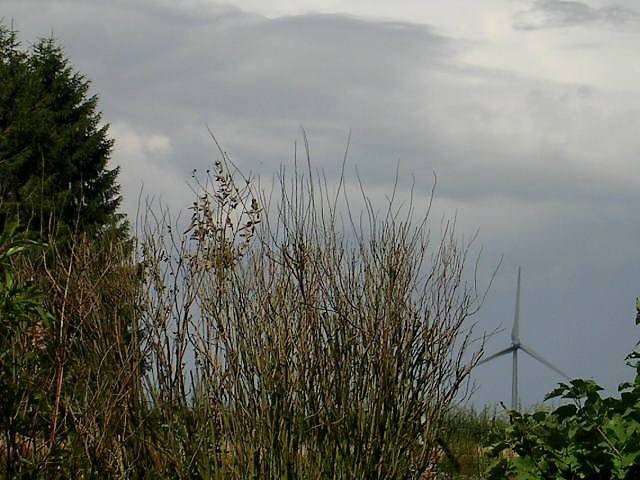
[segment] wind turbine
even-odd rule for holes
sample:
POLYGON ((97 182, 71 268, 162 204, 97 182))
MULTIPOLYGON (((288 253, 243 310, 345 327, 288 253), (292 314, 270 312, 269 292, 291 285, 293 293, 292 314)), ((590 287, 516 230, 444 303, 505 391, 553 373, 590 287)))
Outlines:
POLYGON ((518 409, 518 350, 522 350, 536 360, 559 374, 566 379, 569 379, 568 375, 545 359, 531 348, 520 341, 519 330, 520 296, 520 288, 521 268, 518 266, 517 284, 515 310, 514 321, 511 334, 511 345, 507 348, 487 357, 478 363, 478 365, 488 362, 503 355, 512 354, 512 409, 518 409))

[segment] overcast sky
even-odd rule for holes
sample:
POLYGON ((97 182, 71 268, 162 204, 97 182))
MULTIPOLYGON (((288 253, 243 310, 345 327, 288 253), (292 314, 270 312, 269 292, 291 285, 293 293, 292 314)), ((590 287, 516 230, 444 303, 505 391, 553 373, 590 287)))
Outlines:
MULTIPOLYGON (((633 373, 622 361, 639 336, 633 325, 635 297, 640 294, 640 167, 640 7, 636 1, 422 0, 239 0, 229 4, 203 0, 76 0, 1 0, 0 17, 13 22, 24 44, 51 33, 62 43, 76 67, 90 78, 116 145, 112 163, 120 165, 126 208, 133 212, 142 181, 146 194, 159 194, 173 207, 186 206, 190 200, 186 183, 193 168, 206 168, 217 154, 204 125, 210 126, 234 161, 244 169, 269 175, 292 160, 292 146, 303 126, 309 134, 314 164, 331 174, 336 173, 350 128, 352 132, 350 166, 357 165, 370 191, 381 198, 390 193, 396 162, 407 180, 413 173, 422 196, 431 190, 433 170, 438 175, 437 211, 457 216, 459 232, 467 235, 479 228, 484 262, 489 267, 503 254, 504 261, 478 321, 482 329, 505 328, 487 345, 488 352, 508 346, 513 315, 516 265, 523 265, 521 313, 523 340, 570 375, 595 379, 612 390, 633 373)), ((477 369, 475 405, 509 402, 511 366, 508 356, 477 369)), ((560 378, 530 358, 521 358, 521 393, 524 403, 538 403, 560 378)))

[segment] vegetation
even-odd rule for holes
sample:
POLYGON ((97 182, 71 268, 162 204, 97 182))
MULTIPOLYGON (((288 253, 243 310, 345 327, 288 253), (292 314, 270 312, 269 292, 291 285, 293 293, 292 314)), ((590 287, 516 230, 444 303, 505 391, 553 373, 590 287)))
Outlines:
POLYGON ((0 382, 4 393, 0 398, 1 411, 0 474, 10 478, 74 478, 80 471, 89 476, 106 469, 131 424, 128 413, 136 407, 134 395, 139 374, 133 358, 139 358, 130 329, 134 319, 135 274, 123 260, 131 257, 128 242, 113 240, 107 242, 91 239, 85 234, 75 236, 70 244, 66 239, 62 250, 57 249, 55 237, 47 247, 28 240, 14 226, 4 232, 0 246, 3 262, 3 300, 0 306, 0 327, 2 331, 0 382))
POLYGON ((117 210, 120 203, 119 186, 116 181, 118 170, 106 168, 114 141, 107 137, 108 125, 100 126, 101 115, 96 110, 98 97, 89 95, 89 82, 80 73, 75 72, 62 50, 51 38, 38 41, 28 52, 21 49, 15 32, 0 24, 0 225, 15 222, 44 238, 55 229, 62 235, 77 230, 95 233, 111 225, 124 230, 123 217, 117 210))
POLYGON ((486 408, 481 411, 477 411, 472 408, 460 406, 452 410, 446 417, 441 430, 441 436, 442 442, 440 446, 442 451, 437 468, 441 478, 451 478, 476 479, 485 478, 485 474, 492 461, 489 448, 492 444, 495 437, 502 433, 508 424, 505 416, 494 408, 486 408))
MULTIPOLYGON (((2 310, 2 318, 11 322, 39 311, 47 321, 41 344, 23 343, 23 348, 43 357, 29 375, 12 376, 15 391, 39 392, 37 401, 25 394, 18 403, 2 398, 8 419, 28 414, 28 422, 4 421, 4 474, 9 477, 98 478, 416 478, 438 459, 438 436, 481 351, 472 349, 469 319, 481 298, 466 287, 462 275, 468 249, 455 242, 449 229, 427 264, 426 217, 413 224, 411 212, 401 218, 392 204, 380 221, 368 203, 368 221, 345 220, 352 230, 337 229, 340 188, 333 197, 308 169, 280 179, 281 196, 270 210, 266 194, 254 191, 251 180, 238 177, 223 159, 203 182, 197 184, 191 227, 183 234, 165 210, 148 209, 140 227, 136 256, 118 237, 97 240, 80 233, 59 254, 53 238, 44 260, 14 249, 8 270, 16 278, 9 283, 29 290, 34 307, 2 310)), ((16 333, 11 344, 3 345, 5 355, 17 358, 16 333)))
MULTIPOLYGON (((21 468, 19 460, 23 449, 32 447, 22 433, 27 431, 41 433, 47 414, 50 410, 45 384, 52 361, 51 354, 45 340, 49 335, 53 322, 53 318, 44 307, 44 298, 33 285, 18 283, 12 268, 12 259, 22 254, 27 250, 36 247, 36 243, 24 239, 17 235, 15 225, 10 225, 0 236, 0 329, 3 333, 0 337, 0 422, 2 433, 1 443, 4 460, 4 472, 9 479, 21 468)), ((24 471, 29 471, 28 464, 24 464, 24 471)))
MULTIPOLYGON (((488 471, 488 479, 516 478, 521 479, 613 479, 628 480, 640 478, 640 362, 640 354, 633 352, 627 358, 627 363, 636 370, 636 380, 619 385, 619 398, 604 398, 600 395, 601 387, 591 380, 574 379, 568 384, 562 384, 547 395, 546 399, 560 398, 572 401, 549 411, 540 410, 529 415, 509 410, 510 424, 502 433, 492 449, 495 460, 488 471)), ((636 324, 640 323, 640 303, 636 303, 636 324)))

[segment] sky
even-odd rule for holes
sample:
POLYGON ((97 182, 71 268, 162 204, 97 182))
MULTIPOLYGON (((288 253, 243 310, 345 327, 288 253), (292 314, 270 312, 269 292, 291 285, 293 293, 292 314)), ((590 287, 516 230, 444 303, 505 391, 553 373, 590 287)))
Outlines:
MULTIPOLYGON (((400 165, 400 193, 406 193, 414 175, 417 194, 427 197, 437 174, 435 209, 441 215, 456 216, 460 236, 479 232, 484 280, 501 257, 502 263, 485 303, 476 318, 478 331, 498 331, 487 340, 487 353, 507 347, 513 317, 517 266, 522 266, 521 339, 572 377, 593 378, 614 394, 617 385, 633 376, 623 360, 640 336, 633 323, 635 298, 640 294, 640 218, 637 209, 640 204, 640 53, 640 7, 635 1, 483 0, 239 0, 229 3, 206 0, 0 0, 0 18, 12 22, 25 46, 51 33, 61 42, 76 68, 88 76, 116 143, 111 164, 120 166, 125 210, 134 214, 141 185, 145 195, 159 196, 174 209, 188 207, 191 198, 187 184, 193 168, 206 169, 218 155, 206 127, 210 127, 239 168, 267 177, 292 161, 293 145, 304 127, 309 137, 313 164, 331 176, 337 174, 350 130, 349 181, 354 182, 356 165, 370 194, 380 200, 391 193, 396 165, 400 165)), ((470 402, 477 407, 510 401, 512 367, 508 356, 477 368, 473 376, 477 389, 470 402)), ((561 378, 526 356, 520 360, 521 397, 525 406, 539 403, 561 378)))

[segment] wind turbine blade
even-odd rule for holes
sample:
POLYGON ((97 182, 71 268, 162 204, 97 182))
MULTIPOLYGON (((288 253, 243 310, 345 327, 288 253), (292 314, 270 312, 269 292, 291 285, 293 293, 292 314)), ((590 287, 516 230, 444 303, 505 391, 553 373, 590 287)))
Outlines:
POLYGON ((521 273, 521 269, 522 268, 518 267, 517 281, 516 298, 514 320, 514 322, 511 334, 511 338, 513 343, 515 344, 519 343, 519 327, 520 305, 520 295, 521 273))
POLYGON ((478 362, 478 365, 485 363, 503 355, 505 355, 510 353, 516 348, 515 346, 511 346, 494 354, 490 356, 485 358, 482 360, 478 362))
POLYGON ((566 379, 570 379, 570 377, 565 373, 557 367, 546 360, 543 357, 528 346, 520 344, 520 348, 530 356, 562 376, 566 379))

